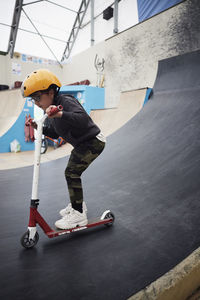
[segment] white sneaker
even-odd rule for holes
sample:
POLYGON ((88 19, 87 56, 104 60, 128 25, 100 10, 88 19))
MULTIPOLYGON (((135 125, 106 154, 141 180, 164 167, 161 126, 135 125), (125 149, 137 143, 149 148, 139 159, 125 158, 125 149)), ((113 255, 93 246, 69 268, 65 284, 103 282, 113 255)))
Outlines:
MULTIPOLYGON (((65 208, 61 210, 60 211, 59 213, 63 218, 67 213, 68 215, 72 207, 71 203, 69 203, 66 208, 65 208)), ((83 212, 84 210, 87 214, 87 208, 85 203, 83 200, 83 206, 82 204, 83 212)))
POLYGON ((60 229, 69 229, 74 228, 80 226, 84 226, 88 224, 88 221, 87 216, 85 211, 82 212, 84 213, 81 213, 78 211, 71 208, 68 214, 67 214, 61 219, 55 222, 55 226, 60 229))

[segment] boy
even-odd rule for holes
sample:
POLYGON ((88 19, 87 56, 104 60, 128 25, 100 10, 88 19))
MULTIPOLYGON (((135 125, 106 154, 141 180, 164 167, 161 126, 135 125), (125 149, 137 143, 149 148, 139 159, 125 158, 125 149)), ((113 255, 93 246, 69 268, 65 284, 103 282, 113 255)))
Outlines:
MULTIPOLYGON (((56 139, 60 136, 64 138, 69 143, 74 147, 69 158, 68 164, 65 170, 65 176, 69 190, 70 202, 66 208, 60 211, 62 218, 55 222, 56 227, 62 229, 67 229, 79 226, 83 226, 88 223, 86 206, 83 200, 83 193, 81 179, 81 174, 85 171, 92 161, 98 157, 105 147, 105 138, 97 126, 88 115, 77 99, 70 95, 60 95, 58 94, 61 84, 57 77, 51 72, 45 69, 39 69, 27 76, 22 85, 22 93, 23 97, 31 97, 36 105, 44 110, 48 114, 49 118, 49 126, 43 128, 43 134, 56 139), (63 105, 63 110, 50 117, 51 108, 59 105, 63 105)), ((37 124, 31 121, 32 126, 37 130, 37 124)))

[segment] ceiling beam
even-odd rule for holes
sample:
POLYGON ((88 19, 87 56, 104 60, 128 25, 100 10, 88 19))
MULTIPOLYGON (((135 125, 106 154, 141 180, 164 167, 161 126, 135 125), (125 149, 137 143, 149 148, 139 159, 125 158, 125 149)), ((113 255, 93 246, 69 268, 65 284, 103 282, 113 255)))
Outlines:
POLYGON ((13 16, 11 28, 7 52, 10 53, 10 57, 13 58, 14 51, 16 40, 18 28, 21 14, 23 2, 23 0, 16 0, 15 5, 13 16))
POLYGON ((116 0, 115 0, 114 5, 114 26, 113 33, 116 34, 118 33, 118 2, 120 1, 116 0))
POLYGON ((25 6, 33 4, 40 2, 48 2, 49 3, 65 9, 72 12, 77 13, 76 11, 64 6, 52 1, 48 0, 38 0, 30 2, 22 5, 25 6))
POLYGON ((82 0, 82 1, 79 8, 78 12, 70 34, 68 39, 67 44, 64 50, 61 61, 65 60, 64 59, 69 57, 71 53, 73 47, 77 37, 78 33, 83 21, 85 15, 90 2, 90 0, 82 0))
MULTIPOLYGON (((57 41, 61 42, 66 44, 66 42, 67 41, 63 40, 47 35, 41 34, 41 36, 57 41)), ((33 34, 38 35, 38 33, 30 30, 20 28, 19 26, 18 29, 20 31, 22 31, 33 34)), ((2 23, 0 21, 0 25, 7 26, 5 27, 9 27, 11 28, 12 26, 8 24, 2 23)))
POLYGON ((94 44, 94 40, 95 42, 94 37, 94 0, 91 0, 91 46, 95 45, 94 44))
POLYGON ((44 0, 38 0, 36 1, 30 2, 22 5, 25 6, 33 4, 40 2, 46 1, 44 0))
POLYGON ((78 12, 67 7, 61 5, 52 1, 48 0, 43 0, 45 1, 52 4, 65 9, 72 12, 76 13, 78 12))

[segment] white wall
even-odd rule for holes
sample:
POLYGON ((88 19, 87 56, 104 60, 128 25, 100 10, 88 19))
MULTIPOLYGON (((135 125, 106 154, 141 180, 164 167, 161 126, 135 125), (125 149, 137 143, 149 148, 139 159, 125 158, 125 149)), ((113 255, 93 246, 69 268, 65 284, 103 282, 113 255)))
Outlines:
POLYGON ((102 42, 88 49, 89 50, 84 51, 80 54, 75 56, 71 59, 68 62, 65 66, 63 71, 63 75, 64 79, 62 83, 67 84, 88 79, 91 83, 91 85, 96 86, 96 78, 97 80, 96 70, 94 64, 96 54, 97 54, 100 60, 105 57, 105 42, 102 42))
POLYGON ((21 55, 19 58, 15 58, 11 59, 9 55, 4 56, 0 54, 0 84, 5 84, 9 86, 11 89, 14 85, 14 81, 23 81, 26 76, 33 71, 37 69, 44 68, 46 68, 50 70, 56 74, 61 81, 62 83, 63 75, 63 69, 61 69, 59 65, 39 64, 31 62, 23 62, 21 59, 21 55), (20 64, 21 70, 21 74, 14 74, 12 70, 13 64, 20 64))

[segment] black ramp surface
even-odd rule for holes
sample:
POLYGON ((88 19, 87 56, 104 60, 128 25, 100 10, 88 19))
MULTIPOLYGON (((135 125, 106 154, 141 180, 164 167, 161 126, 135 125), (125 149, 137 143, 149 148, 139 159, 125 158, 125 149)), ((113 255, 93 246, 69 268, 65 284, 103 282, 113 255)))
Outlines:
MULTIPOLYGON (((85 198, 91 218, 110 208, 116 215, 115 225, 108 229, 103 227, 53 239, 48 239, 39 228, 40 239, 37 246, 29 251, 22 249, 19 240, 27 227, 29 199, 31 193, 32 167, 0 172, 1 202, 0 237, 1 241, 0 254, 1 266, 0 299, 67 299, 71 300, 88 299, 126 299, 167 272, 200 246, 200 200, 200 129, 199 125, 200 105, 200 72, 199 68, 200 50, 188 54, 164 60, 159 63, 158 75, 154 88, 154 95, 141 112, 116 133, 109 137, 105 151, 84 174, 85 198)), ((41 200, 39 210, 50 225, 58 218, 58 211, 66 204, 66 186, 63 175, 67 158, 41 165, 40 187, 39 196, 41 200)))

